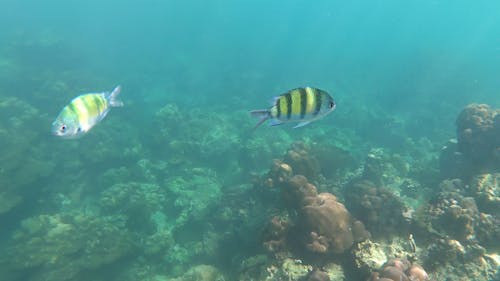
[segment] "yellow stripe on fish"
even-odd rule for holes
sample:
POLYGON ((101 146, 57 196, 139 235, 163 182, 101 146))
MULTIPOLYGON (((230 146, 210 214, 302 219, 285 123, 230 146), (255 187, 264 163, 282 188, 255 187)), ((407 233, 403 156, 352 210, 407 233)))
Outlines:
POLYGON ((309 87, 307 87, 305 88, 306 94, 306 114, 310 114, 310 113, 314 112, 315 108, 316 108, 316 104, 315 91, 309 87))
POLYGON ((299 118, 299 116, 301 115, 302 109, 301 111, 302 106, 302 102, 304 99, 304 97, 302 97, 301 91, 297 89, 290 91, 291 99, 292 106, 291 104, 292 109, 290 118, 299 118))

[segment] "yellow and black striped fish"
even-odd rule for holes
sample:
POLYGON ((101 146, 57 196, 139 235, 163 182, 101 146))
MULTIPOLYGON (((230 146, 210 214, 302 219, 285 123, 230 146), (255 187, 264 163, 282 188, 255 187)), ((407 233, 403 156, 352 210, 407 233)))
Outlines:
POLYGON ((318 120, 334 110, 336 106, 334 99, 325 91, 320 89, 309 87, 304 87, 291 90, 275 98, 274 104, 268 109, 251 111, 252 116, 259 117, 262 119, 256 124, 255 128, 259 126, 267 120, 271 118, 271 125, 274 126, 289 122, 300 122, 293 128, 296 128, 304 126, 315 120, 318 120))
POLYGON ((116 107, 123 106, 123 103, 117 99, 122 87, 117 86, 112 92, 94 93, 81 95, 73 99, 68 105, 63 108, 56 119, 52 124, 52 134, 65 138, 75 138, 83 135, 88 132, 91 128, 103 119, 109 111, 111 107, 116 107))

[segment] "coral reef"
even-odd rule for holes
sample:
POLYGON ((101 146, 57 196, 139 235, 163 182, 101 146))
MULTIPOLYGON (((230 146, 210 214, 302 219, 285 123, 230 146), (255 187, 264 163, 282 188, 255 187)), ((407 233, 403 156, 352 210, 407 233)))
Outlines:
POLYGON ((500 119, 499 117, 500 109, 493 109, 485 104, 470 104, 463 109, 458 116, 456 121, 457 129, 457 140, 456 145, 452 143, 448 145, 442 152, 441 161, 441 168, 443 177, 459 177, 463 179, 467 179, 479 173, 486 173, 498 171, 500 164, 500 132, 499 128, 500 119))
POLYGON ((376 236, 388 236, 405 233, 409 227, 409 223, 407 213, 407 207, 403 204, 402 200, 391 191, 385 188, 377 187, 373 182, 366 180, 353 181, 346 191, 346 203, 356 217, 362 218, 368 229, 376 236))
POLYGON ((300 241, 302 250, 306 250, 312 253, 323 255, 343 253, 352 246, 354 242, 361 241, 369 237, 369 233, 364 228, 363 224, 352 217, 343 204, 337 201, 336 197, 329 193, 317 193, 316 187, 307 181, 306 177, 299 175, 295 175, 284 182, 280 188, 287 206, 299 215, 293 221, 292 228, 275 217, 271 220, 270 227, 268 227, 266 232, 271 234, 265 235, 264 246, 273 252, 284 248, 292 249, 291 244, 285 247, 288 235, 294 236, 300 241))
POLYGON ((498 124, 496 124, 499 120, 496 116, 500 113, 500 109, 491 109, 487 104, 472 104, 465 107, 459 115, 457 119, 457 129, 458 149, 473 165, 477 165, 480 170, 483 168, 499 167, 500 163, 500 159, 496 153, 500 147, 498 132, 498 124))
MULTIPOLYGON (((279 280, 302 281, 342 281, 346 280, 344 272, 340 265, 333 263, 328 263, 319 268, 314 268, 313 266, 306 264, 301 260, 288 258, 273 260, 259 258, 259 262, 253 263, 250 267, 246 261, 245 262, 247 265, 238 277, 237 280, 247 281, 256 280, 268 281, 279 280)), ((255 260, 255 257, 251 257, 247 260, 255 260)))
MULTIPOLYGON (((315 126, 293 131, 271 128, 250 132, 253 124, 244 111, 228 113, 209 98, 213 106, 193 108, 190 100, 153 108, 148 117, 141 106, 130 106, 125 113, 115 113, 139 118, 109 118, 86 139, 64 142, 45 138, 51 117, 68 98, 68 94, 89 90, 83 83, 108 87, 110 82, 70 67, 60 74, 53 70, 71 62, 84 62, 78 54, 65 52, 63 42, 49 34, 45 39, 31 39, 24 43, 8 44, 10 57, 0 56, 1 93, 16 93, 16 98, 0 94, 0 216, 6 224, 0 236, 0 279, 38 281, 171 280, 176 281, 269 280, 332 281, 351 280, 465 280, 486 281, 499 279, 500 201, 500 117, 499 110, 485 105, 468 105, 457 118, 457 140, 451 140, 441 152, 440 171, 443 181, 437 175, 436 144, 429 141, 433 136, 410 139, 430 130, 421 128, 421 120, 408 121, 386 112, 367 109, 368 113, 355 112, 357 119, 344 114, 336 126, 315 126), (42 65, 48 63, 47 58, 55 58, 58 66, 23 68, 29 58, 42 65), (250 184, 252 175, 264 173, 270 159, 281 156, 264 175, 250 184), (19 77, 30 79, 29 83, 19 83, 19 77)), ((426 114, 427 119, 441 136, 447 132, 426 114)), ((155 84, 156 96, 147 99, 162 101, 163 88, 155 84)), ((130 95, 130 105, 139 105, 143 100, 130 95)), ((136 80, 136 87, 142 87, 144 81, 136 80)), ((236 99, 230 104, 241 106, 236 99)))
POLYGON ((292 169, 294 174, 298 175, 302 175, 309 179, 313 180, 317 178, 320 172, 320 168, 318 160, 310 152, 310 148, 306 144, 301 142, 296 142, 298 143, 293 143, 291 147, 287 152, 284 157, 283 162, 287 163, 292 169))
POLYGON ((351 247, 353 243, 361 241, 369 237, 369 233, 365 230, 363 225, 360 221, 354 220, 343 204, 339 203, 333 195, 329 193, 321 193, 309 204, 304 206, 301 210, 298 225, 302 228, 305 233, 309 233, 308 238, 307 249, 312 252, 324 254, 331 253, 342 253, 351 247))
POLYGON ((262 239, 265 250, 271 253, 276 253, 283 252, 287 251, 287 239, 288 233, 290 226, 288 220, 277 216, 274 216, 270 221, 264 231, 262 235, 262 239))
POLYGON ((10 269, 6 274, 11 279, 36 280, 78 280, 80 274, 84 273, 91 275, 91 272, 118 261, 123 258, 131 255, 137 246, 129 232, 124 227, 123 217, 106 217, 88 216, 80 214, 57 215, 42 215, 24 220, 21 228, 14 235, 14 243, 5 250, 9 253, 2 258, 9 258, 0 262, 10 269))
POLYGON ((429 206, 428 211, 428 216, 431 220, 432 228, 445 235, 447 235, 455 239, 462 241, 466 241, 472 239, 475 235, 474 225, 479 214, 475 201, 472 197, 464 197, 460 192, 463 188, 463 184, 458 180, 451 181, 446 179, 440 186, 441 191, 429 206))
POLYGON ((3 97, 0 102, 0 161, 2 165, 0 168, 0 214, 8 212, 22 202, 24 198, 28 197, 34 191, 28 191, 31 185, 48 177, 53 172, 55 164, 46 161, 50 159, 47 148, 47 144, 39 141, 42 131, 41 119, 39 111, 31 105, 18 98, 12 97, 3 97), (39 142, 38 146, 32 145, 39 142))
POLYGON ((435 280, 478 280, 485 281, 492 280, 499 270, 500 263, 485 253, 485 249, 476 244, 464 245, 457 240, 449 239, 438 239, 428 246, 423 256, 425 267, 432 271, 431 277, 435 280))
MULTIPOLYGON (((427 225, 431 232, 438 233, 440 237, 447 237, 458 240, 463 243, 478 243, 484 246, 493 246, 494 249, 495 242, 500 236, 499 218, 497 212, 487 213, 480 211, 489 211, 489 204, 476 204, 476 198, 483 199, 482 192, 480 192, 478 197, 468 197, 464 195, 470 190, 477 191, 481 191, 484 189, 478 187, 477 182, 481 177, 475 179, 476 185, 467 186, 459 179, 443 181, 440 186, 440 191, 427 208, 425 218, 419 222, 427 225)), ((474 192, 475 196, 479 193, 474 192)))
POLYGON ((208 265, 198 265, 191 268, 185 273, 180 277, 168 279, 170 281, 222 281, 226 280, 222 273, 216 268, 212 266, 208 265))
POLYGON ((168 104, 155 113, 155 124, 160 130, 154 141, 159 147, 163 147, 162 155, 168 155, 168 157, 183 162, 178 164, 189 164, 195 162, 213 167, 213 169, 227 171, 228 168, 236 172, 239 168, 237 159, 228 156, 239 154, 238 150, 241 146, 241 140, 235 128, 235 122, 231 122, 223 115, 213 112, 209 113, 196 109, 191 110, 187 112, 181 111, 177 105, 173 104, 168 104), (219 161, 223 157, 228 161, 219 161), (173 134, 177 137, 172 138, 173 134))
POLYGON ((384 264, 378 272, 372 273, 371 277, 366 281, 390 281, 388 280, 397 281, 421 281, 430 280, 429 276, 425 270, 419 265, 411 262, 405 259, 394 258, 390 260, 384 264))
POLYGON ((371 240, 366 240, 359 243, 350 250, 353 258, 353 266, 358 274, 361 276, 368 276, 373 272, 377 272, 385 264, 390 260, 398 259, 414 261, 421 253, 423 249, 416 248, 415 243, 412 237, 406 238, 396 237, 390 240, 382 240, 378 242, 375 242, 371 240))
POLYGON ((500 173, 495 173, 493 174, 480 174, 476 176, 472 179, 470 183, 467 187, 467 193, 474 197, 477 203, 478 207, 481 212, 493 214, 500 214, 500 173))

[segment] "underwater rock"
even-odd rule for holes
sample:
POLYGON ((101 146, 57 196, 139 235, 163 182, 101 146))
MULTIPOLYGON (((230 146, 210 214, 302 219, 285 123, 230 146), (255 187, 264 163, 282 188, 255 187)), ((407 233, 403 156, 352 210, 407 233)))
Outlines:
POLYGON ((500 109, 493 109, 485 104, 470 104, 463 109, 458 116, 456 121, 457 127, 458 151, 462 153, 466 159, 468 168, 472 171, 469 175, 473 175, 478 172, 485 172, 498 170, 500 166, 500 156, 498 152, 500 148, 500 140, 498 126, 499 118, 496 116, 500 113, 500 109))
POLYGON ((362 218, 363 222, 371 233, 376 236, 387 236, 404 233, 409 226, 409 222, 406 215, 407 209, 400 198, 391 191, 387 189, 376 186, 373 182, 366 180, 355 180, 346 188, 345 195, 347 205, 355 217, 362 218))
POLYGON ((398 267, 404 272, 409 268, 411 263, 409 261, 416 259, 421 252, 420 248, 412 249, 408 238, 393 237, 395 238, 379 240, 375 242, 368 240, 361 242, 351 249, 351 254, 353 259, 352 264, 353 268, 356 268, 356 272, 361 276, 369 276, 371 272, 377 272, 381 268, 386 265, 398 267))
POLYGON ((433 229, 437 230, 439 233, 448 235, 453 238, 461 241, 465 241, 471 239, 475 236, 475 232, 474 228, 475 222, 479 214, 474 199, 471 197, 465 197, 455 192, 441 192, 427 210, 428 215, 430 218, 433 229))
POLYGON ((492 251, 500 251, 500 216, 498 213, 490 214, 480 213, 479 217, 476 219, 475 230, 478 242, 483 246, 487 248, 492 251))
POLYGON ((354 261, 356 268, 363 272, 367 273, 378 269, 384 265, 387 262, 388 258, 380 244, 373 242, 370 240, 366 240, 357 244, 352 250, 354 261))
POLYGON ((464 280, 487 281, 493 280, 494 276, 500 271, 500 267, 498 262, 487 255, 485 249, 477 244, 471 243, 463 244, 456 240, 450 239, 437 239, 427 247, 423 256, 423 261, 424 267, 430 269, 432 273, 432 280, 464 280))
POLYGON ((475 199, 481 212, 492 214, 500 214, 500 173, 495 173, 493 174, 483 174, 475 176, 471 181, 467 188, 468 193, 472 195, 475 199))
POLYGON ((427 225, 428 230, 441 237, 448 237, 466 244, 475 241, 486 247, 496 249, 498 244, 497 242, 500 237, 500 217, 498 217, 498 208, 496 200, 496 192, 497 187, 495 175, 486 174, 477 176, 473 179, 469 185, 465 185, 460 179, 448 180, 444 180, 439 187, 440 192, 435 197, 426 208, 423 215, 418 217, 418 222, 423 225, 427 225), (468 197, 465 195, 471 195, 474 197, 468 197))

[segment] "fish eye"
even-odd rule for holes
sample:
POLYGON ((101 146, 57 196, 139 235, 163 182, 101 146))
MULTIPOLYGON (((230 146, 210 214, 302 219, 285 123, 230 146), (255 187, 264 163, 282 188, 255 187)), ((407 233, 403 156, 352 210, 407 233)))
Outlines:
POLYGON ((334 103, 333 101, 330 101, 329 106, 329 108, 333 108, 335 104, 334 103))
POLYGON ((63 133, 67 128, 66 125, 62 125, 60 128, 60 129, 63 133))

